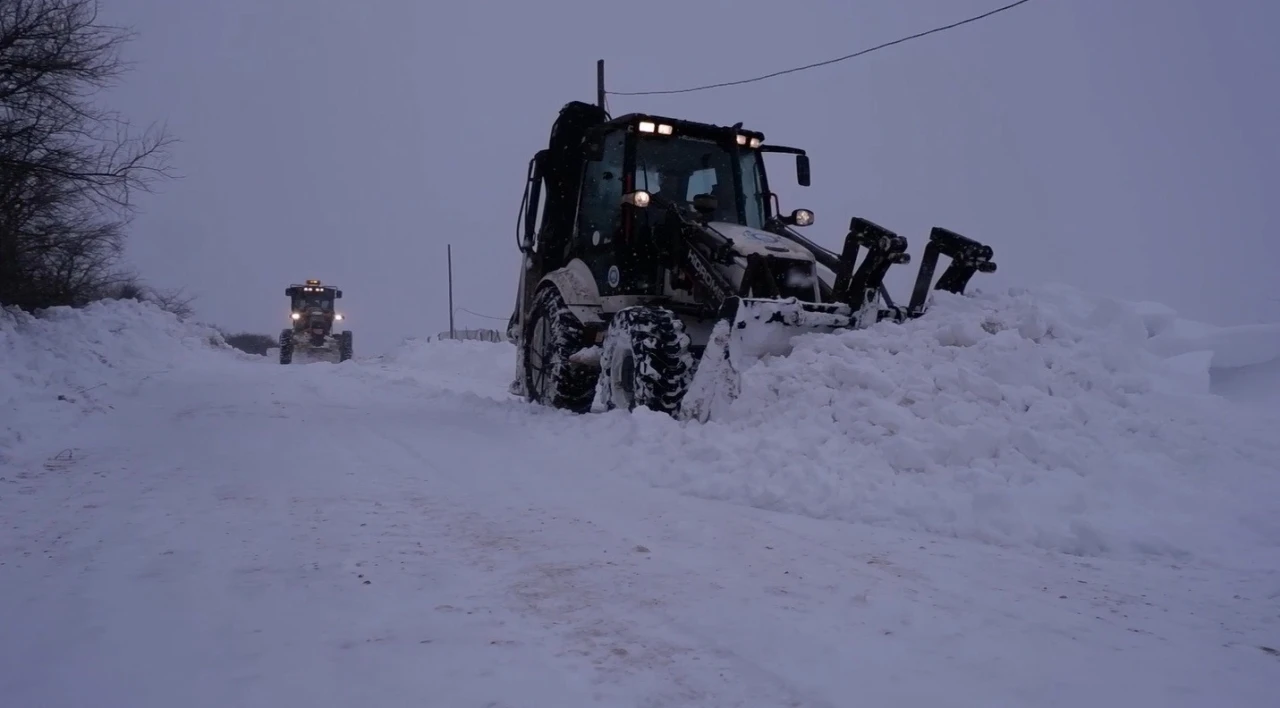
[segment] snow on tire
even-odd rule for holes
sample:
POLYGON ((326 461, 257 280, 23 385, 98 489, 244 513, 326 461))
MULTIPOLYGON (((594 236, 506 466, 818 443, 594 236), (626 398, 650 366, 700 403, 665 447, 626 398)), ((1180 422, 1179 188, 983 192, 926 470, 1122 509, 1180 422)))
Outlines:
POLYGON ((677 413, 693 373, 695 361, 689 350, 690 341, 682 321, 672 312, 666 308, 639 306, 622 309, 613 317, 604 341, 600 358, 601 371, 597 384, 597 397, 606 409, 643 407, 673 415, 677 413))
POLYGON ((353 333, 348 330, 340 333, 338 338, 339 342, 339 363, 344 362, 353 358, 353 333))
POLYGON ((589 369, 570 360, 585 345, 582 324, 568 308, 559 292, 552 286, 539 292, 534 298, 523 339, 524 374, 526 395, 532 401, 578 412, 589 412, 594 396, 594 375, 589 369))
POLYGON ((293 352, 293 332, 289 329, 283 329, 279 338, 279 360, 281 365, 286 365, 291 364, 293 352))

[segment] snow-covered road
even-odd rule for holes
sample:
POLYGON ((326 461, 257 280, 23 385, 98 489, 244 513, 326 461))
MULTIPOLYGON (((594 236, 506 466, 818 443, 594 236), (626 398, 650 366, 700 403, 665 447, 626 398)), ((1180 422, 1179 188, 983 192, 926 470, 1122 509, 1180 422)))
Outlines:
POLYGON ((110 412, 25 447, 0 471, 0 704, 16 708, 390 707, 713 706, 1160 706, 1274 706, 1280 691, 1280 580, 1274 567, 1216 568, 1207 563, 1084 557, 782 513, 679 494, 633 477, 602 473, 599 455, 626 454, 624 439, 576 445, 601 429, 567 415, 530 407, 503 395, 510 361, 459 361, 455 371, 411 371, 390 361, 283 367, 228 357, 214 365, 203 359, 141 378, 110 412))

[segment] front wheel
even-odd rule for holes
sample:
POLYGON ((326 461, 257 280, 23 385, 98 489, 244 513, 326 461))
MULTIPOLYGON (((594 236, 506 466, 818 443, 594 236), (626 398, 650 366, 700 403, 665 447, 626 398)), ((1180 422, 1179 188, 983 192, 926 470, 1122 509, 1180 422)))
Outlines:
POLYGON ((339 363, 349 360, 353 357, 353 335, 351 331, 343 331, 338 335, 339 353, 339 363))
POLYGON ((598 395, 606 409, 624 408, 630 410, 640 407, 676 415, 693 375, 695 361, 689 350, 690 342, 683 323, 673 312, 664 308, 637 306, 623 309, 613 317, 604 341, 600 358, 601 370, 597 385, 598 395))
POLYGON ((583 325, 568 308, 559 292, 553 287, 547 287, 535 296, 522 338, 522 355, 526 395, 530 401, 582 413, 589 412, 594 396, 594 376, 583 366, 569 360, 571 356, 583 348, 585 341, 583 325))
POLYGON ((291 329, 286 329, 281 332, 279 340, 279 361, 281 365, 287 365, 291 363, 293 351, 293 333, 291 329))

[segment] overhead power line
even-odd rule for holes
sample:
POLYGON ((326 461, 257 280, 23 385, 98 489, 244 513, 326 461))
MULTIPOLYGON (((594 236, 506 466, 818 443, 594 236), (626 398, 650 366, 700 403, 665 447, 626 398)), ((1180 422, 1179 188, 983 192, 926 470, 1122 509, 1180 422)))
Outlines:
POLYGON ((680 89, 630 92, 606 91, 607 94, 622 96, 635 96, 686 93, 757 82, 783 75, 837 63, 865 55, 875 51, 952 29, 981 20, 1030 2, 1032 0, 1019 0, 993 10, 956 22, 904 37, 836 58, 806 65, 787 69, 751 78, 680 89))
POLYGON ((478 313, 462 307, 456 307, 454 311, 457 312, 463 312, 481 318, 499 321, 508 321, 510 317, 500 317, 478 313))

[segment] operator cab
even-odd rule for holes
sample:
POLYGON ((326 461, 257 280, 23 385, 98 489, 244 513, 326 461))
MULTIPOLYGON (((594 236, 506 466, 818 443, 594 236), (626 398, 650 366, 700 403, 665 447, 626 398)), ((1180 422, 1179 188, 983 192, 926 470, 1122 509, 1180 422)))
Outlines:
POLYGON ((744 129, 741 125, 721 126, 645 114, 631 114, 611 119, 600 106, 574 101, 565 105, 553 126, 547 148, 536 153, 530 162, 516 239, 527 260, 509 330, 513 331, 543 278, 579 262, 588 271, 596 293, 613 307, 637 297, 693 297, 683 255, 691 242, 699 242, 718 259, 728 258, 724 245, 746 239, 771 253, 792 249, 787 244, 798 235, 784 230, 787 226, 808 226, 814 217, 807 209, 780 216, 777 197, 771 192, 763 155, 768 152, 794 155, 798 185, 810 185, 809 159, 802 149, 765 145, 763 133, 744 129))
POLYGON ((296 321, 301 320, 304 316, 317 310, 326 317, 335 316, 335 300, 342 297, 342 291, 332 286, 323 285, 319 280, 308 279, 304 285, 293 285, 286 289, 285 294, 291 298, 291 304, 292 318, 296 321))
MULTIPOLYGON (((633 113, 598 125, 587 133, 587 159, 583 176, 577 227, 578 237, 606 242, 644 226, 634 222, 648 220, 638 212, 655 205, 654 213, 673 208, 701 218, 763 230, 773 217, 776 200, 770 192, 762 156, 765 151, 796 154, 798 183, 809 186, 809 159, 801 150, 763 145, 764 134, 735 127, 724 127, 633 113)), ((797 225, 807 225, 806 213, 802 211, 797 225)), ((783 217, 783 223, 792 223, 792 219, 783 217)))
POLYGON ((763 158, 765 151, 795 154, 798 183, 804 187, 810 184, 808 156, 800 149, 765 146, 763 134, 736 126, 725 127, 648 115, 632 114, 595 125, 585 131, 585 153, 572 238, 567 250, 584 260, 604 289, 614 292, 652 292, 662 279, 655 267, 673 253, 674 231, 681 220, 724 223, 757 230, 769 230, 774 223, 804 226, 812 222, 812 213, 801 209, 789 216, 775 217, 776 197, 770 191, 763 158), (620 261, 622 269, 611 267, 620 261))

